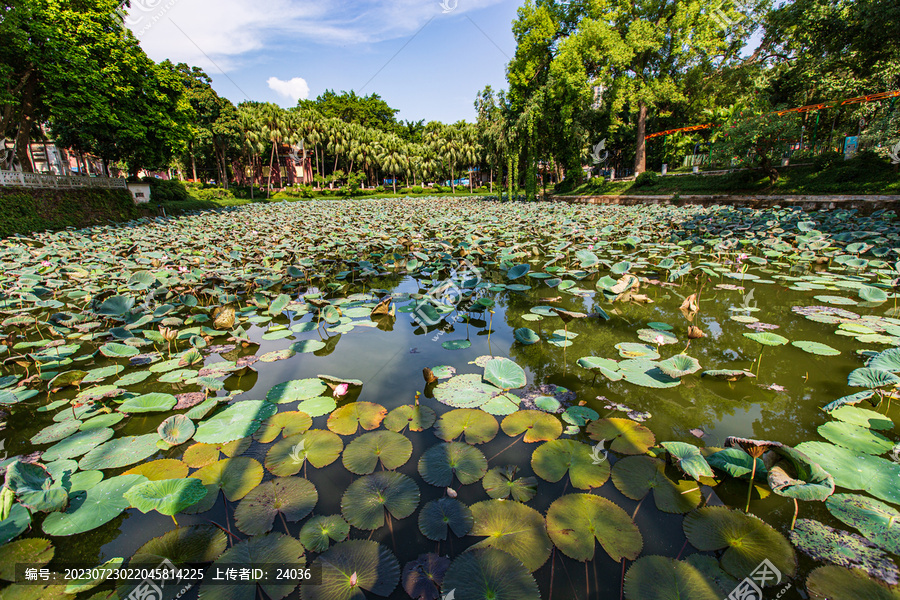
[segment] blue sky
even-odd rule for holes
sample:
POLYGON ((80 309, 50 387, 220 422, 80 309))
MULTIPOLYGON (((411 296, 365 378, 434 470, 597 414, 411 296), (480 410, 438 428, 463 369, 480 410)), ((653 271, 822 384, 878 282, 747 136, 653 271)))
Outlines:
POLYGON ((474 120, 474 102, 477 92, 490 83, 495 89, 505 88, 505 68, 516 47, 510 28, 521 0, 441 0, 356 1, 350 0, 132 0, 127 22, 150 57, 157 61, 168 59, 202 67, 213 79, 216 91, 236 103, 246 99, 275 102, 286 107, 295 105, 297 96, 314 98, 327 89, 379 94, 393 107, 400 110, 398 119, 454 122, 461 119, 474 120))

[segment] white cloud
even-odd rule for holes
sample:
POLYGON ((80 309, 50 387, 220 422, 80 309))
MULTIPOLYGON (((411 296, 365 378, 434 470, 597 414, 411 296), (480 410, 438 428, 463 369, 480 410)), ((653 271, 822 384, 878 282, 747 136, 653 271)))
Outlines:
POLYGON ((285 81, 273 76, 268 79, 267 83, 270 89, 282 96, 291 100, 295 103, 300 99, 307 99, 309 95, 309 87, 306 81, 302 78, 296 77, 289 80, 285 81))
MULTIPOLYGON (((241 67, 249 53, 260 51, 278 53, 282 45, 293 40, 318 43, 347 45, 371 43, 411 35, 431 19, 451 18, 498 3, 503 0, 459 0, 450 14, 444 14, 440 0, 259 0, 132 0, 129 25, 150 57, 158 61, 165 59, 200 66, 212 74, 221 71, 229 72, 241 67)), ((453 7, 453 0, 448 0, 446 4, 453 7)))

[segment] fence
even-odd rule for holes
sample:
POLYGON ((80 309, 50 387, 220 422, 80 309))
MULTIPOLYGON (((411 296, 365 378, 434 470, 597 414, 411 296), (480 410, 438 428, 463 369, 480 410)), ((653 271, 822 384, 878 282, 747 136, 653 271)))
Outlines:
POLYGON ((67 189, 90 188, 121 189, 127 189, 126 180, 121 178, 89 177, 85 176, 60 176, 47 174, 27 173, 15 171, 8 171, 0 170, 0 186, 13 186, 33 188, 67 189))

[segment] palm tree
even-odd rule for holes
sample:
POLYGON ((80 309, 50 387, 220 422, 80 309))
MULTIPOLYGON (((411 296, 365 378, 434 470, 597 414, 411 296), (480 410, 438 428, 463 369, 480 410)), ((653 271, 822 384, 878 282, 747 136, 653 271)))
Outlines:
POLYGON ((283 141, 286 136, 286 120, 284 110, 274 104, 268 103, 263 107, 261 114, 261 133, 263 138, 268 140, 272 145, 270 160, 267 188, 267 198, 270 197, 271 191, 272 174, 274 167, 274 159, 278 144, 283 141))
POLYGON ((396 195, 396 183, 398 174, 405 170, 407 157, 403 152, 403 147, 402 140, 394 134, 388 134, 381 142, 379 156, 379 163, 384 170, 392 174, 393 191, 396 195))

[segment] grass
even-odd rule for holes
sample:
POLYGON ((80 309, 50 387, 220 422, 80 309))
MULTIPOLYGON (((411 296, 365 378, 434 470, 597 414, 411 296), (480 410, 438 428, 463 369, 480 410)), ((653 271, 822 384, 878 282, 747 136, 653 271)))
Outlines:
POLYGON ((598 179, 592 180, 563 195, 619 195, 722 194, 900 194, 900 177, 890 164, 881 160, 854 159, 845 162, 840 160, 824 168, 814 166, 798 166, 779 169, 779 180, 772 186, 767 176, 759 170, 745 170, 719 175, 691 175, 656 177, 654 182, 652 176, 643 181, 602 182, 598 179))
POLYGON ((0 238, 16 234, 27 235, 38 231, 63 229, 67 227, 79 228, 94 225, 131 220, 146 216, 146 211, 135 205, 129 192, 125 190, 93 189, 59 190, 49 189, 0 188, 0 238))

